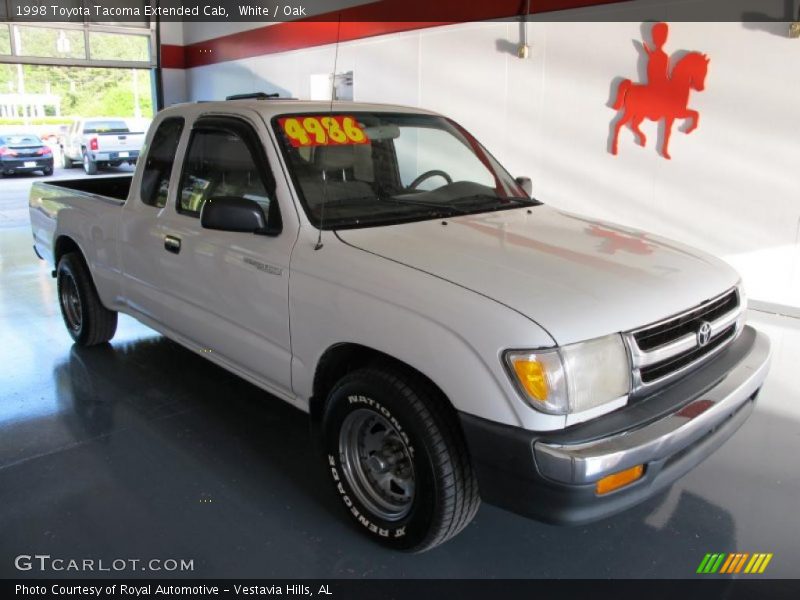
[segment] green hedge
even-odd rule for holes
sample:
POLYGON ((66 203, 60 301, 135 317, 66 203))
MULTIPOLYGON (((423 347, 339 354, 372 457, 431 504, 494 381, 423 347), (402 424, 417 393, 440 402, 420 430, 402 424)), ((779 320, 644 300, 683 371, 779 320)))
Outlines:
POLYGON ((0 118, 0 126, 32 125, 54 125, 71 124, 74 120, 69 117, 33 117, 29 118, 27 124, 24 119, 19 117, 15 118, 3 117, 5 118, 0 118))

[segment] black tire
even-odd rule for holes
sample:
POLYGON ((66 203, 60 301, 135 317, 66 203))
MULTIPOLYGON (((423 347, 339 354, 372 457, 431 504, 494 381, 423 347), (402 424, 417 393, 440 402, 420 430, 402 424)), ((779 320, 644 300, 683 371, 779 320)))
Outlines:
POLYGON ((430 383, 414 372, 391 368, 364 368, 348 374, 337 383, 329 394, 323 418, 322 429, 326 465, 336 490, 350 517, 360 530, 376 541, 397 550, 420 552, 433 548, 454 536, 471 522, 480 505, 477 482, 463 437, 455 417, 430 383), (380 451, 361 450, 361 446, 374 446, 379 436, 383 436, 380 451), (384 483, 376 483, 375 472, 384 483), (354 443, 359 450, 351 449, 354 443))
POLYGON ((75 165, 73 161, 65 155, 62 155, 63 159, 63 168, 66 169, 70 169, 74 167, 75 165))
POLYGON ((44 176, 49 176, 53 174, 53 169, 52 167, 50 168, 44 168, 42 172, 44 176))
POLYGON ((97 162, 91 160, 86 152, 84 152, 82 157, 83 165, 83 169, 87 175, 93 175, 97 174, 98 170, 98 166, 97 162))
POLYGON ((102 305, 86 264, 79 253, 67 253, 59 260, 57 268, 57 290, 60 308, 65 325, 74 342, 81 346, 91 346, 107 342, 113 338, 117 327, 117 312, 109 310, 102 305))

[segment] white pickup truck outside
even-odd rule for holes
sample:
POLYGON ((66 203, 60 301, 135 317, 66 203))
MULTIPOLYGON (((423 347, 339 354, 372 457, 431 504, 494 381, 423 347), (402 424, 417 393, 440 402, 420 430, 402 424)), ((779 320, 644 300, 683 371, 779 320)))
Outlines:
POLYGON ((135 164, 143 145, 145 136, 143 132, 131 132, 125 119, 113 117, 94 117, 90 118, 77 119, 70 127, 64 138, 62 145, 62 153, 65 167, 69 168, 75 164, 81 165, 86 173, 93 175, 97 173, 99 168, 110 166, 118 166, 124 163, 135 164))
POLYGON ((551 208, 529 197, 529 180, 512 178, 468 132, 445 117, 418 109, 384 105, 247 99, 175 106, 158 114, 147 136, 146 149, 133 177, 34 184, 29 201, 36 253, 53 264, 64 321, 76 343, 88 345, 111 340, 121 311, 310 414, 322 438, 324 466, 352 521, 368 535, 397 549, 421 551, 448 540, 470 522, 482 499, 524 515, 555 523, 582 523, 616 513, 664 489, 720 446, 749 416, 768 369, 770 349, 768 338, 745 324, 746 299, 737 273, 722 261, 673 241, 551 208))

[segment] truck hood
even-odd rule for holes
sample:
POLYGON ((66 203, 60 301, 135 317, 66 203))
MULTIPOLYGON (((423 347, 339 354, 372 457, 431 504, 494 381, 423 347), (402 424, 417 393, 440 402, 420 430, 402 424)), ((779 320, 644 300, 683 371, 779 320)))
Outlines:
POLYGON ((724 262, 690 247, 640 231, 542 206, 520 209, 382 227, 338 231, 338 237, 349 245, 436 276, 490 298, 526 316, 548 331, 558 344, 566 344, 639 327, 685 310, 729 289, 739 281, 738 274, 724 262))

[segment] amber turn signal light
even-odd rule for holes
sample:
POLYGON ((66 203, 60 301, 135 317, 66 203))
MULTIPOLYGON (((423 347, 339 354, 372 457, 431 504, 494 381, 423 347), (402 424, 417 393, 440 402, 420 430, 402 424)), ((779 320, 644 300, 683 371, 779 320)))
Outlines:
POLYGON ((636 465, 634 467, 612 474, 601 479, 596 484, 596 494, 601 495, 609 493, 627 485, 641 478, 644 472, 644 465, 636 465))
POLYGON ((543 365, 539 361, 533 360, 518 360, 513 362, 513 367, 519 381, 527 393, 533 398, 540 401, 546 401, 548 397, 548 392, 547 377, 543 365))

